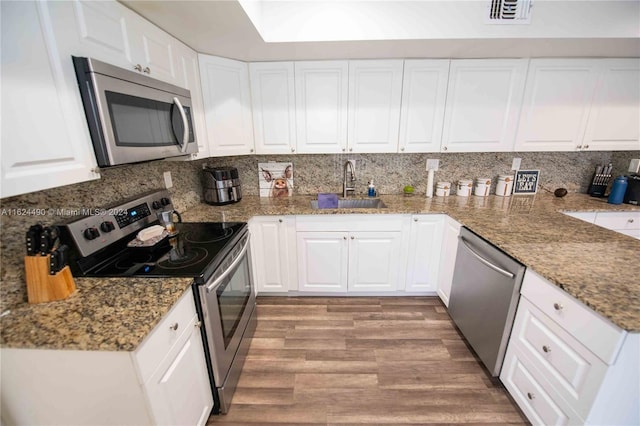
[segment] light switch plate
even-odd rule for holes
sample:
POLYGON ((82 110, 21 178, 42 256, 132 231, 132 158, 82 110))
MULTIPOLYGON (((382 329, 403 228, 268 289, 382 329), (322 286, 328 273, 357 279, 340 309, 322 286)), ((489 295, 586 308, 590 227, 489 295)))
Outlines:
POLYGON ((427 171, 430 170, 438 171, 439 165, 439 159, 427 159, 426 162, 426 169, 427 171))
POLYGON ((629 169, 627 170, 631 173, 639 173, 640 171, 640 159, 632 159, 630 162, 629 169))
POLYGON ((171 173, 170 171, 166 171, 165 173, 164 171, 164 176, 165 188, 169 189, 170 188, 173 186, 172 181, 171 173))
POLYGON ((521 158, 513 158, 511 169, 512 170, 519 170, 521 165, 521 158))

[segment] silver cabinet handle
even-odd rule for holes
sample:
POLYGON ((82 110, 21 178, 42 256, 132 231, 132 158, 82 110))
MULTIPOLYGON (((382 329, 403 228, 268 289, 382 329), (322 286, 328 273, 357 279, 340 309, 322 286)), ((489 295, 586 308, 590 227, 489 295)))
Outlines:
POLYGON ((542 348, 545 353, 547 353, 551 352, 551 348, 549 346, 545 345, 542 348))
POLYGON ((630 219, 628 219, 628 223, 634 223, 634 219, 632 218, 630 219))
POLYGON ((583 147, 586 149, 589 149, 589 145, 587 145, 583 147))
POLYGON ((150 74, 151 72, 150 68, 149 67, 145 67, 143 70, 144 73, 150 74))
POLYGON ((142 66, 140 64, 136 64, 134 67, 134 71, 135 70, 139 72, 142 72, 142 66))
POLYGON ((278 219, 279 223, 282 223, 284 221, 282 219, 278 219))
POLYGON ((291 152, 294 153, 295 151, 295 149, 293 148, 291 148, 291 152))
POLYGON ((401 151, 404 151, 406 149, 403 147, 402 146, 401 151))
POLYGON ((536 397, 535 396, 533 393, 529 392, 527 394, 528 399, 532 400, 536 397))
POLYGON ((556 311, 559 311, 563 309, 563 305, 559 303, 554 303, 553 306, 556 311))
POLYGON ((443 151, 447 151, 448 149, 447 145, 446 147, 445 145, 443 148, 443 151))
POLYGON ((243 259, 244 255, 247 251, 249 244, 249 239, 247 238, 242 249, 237 257, 227 269, 217 278, 210 284, 206 286, 207 293, 212 291, 230 274, 243 259))
POLYGON ((344 148, 342 148, 342 151, 344 152, 347 150, 344 148))
POLYGON ((345 236, 342 237, 344 238, 342 239, 347 240, 347 237, 345 236))
POLYGON ((463 244, 478 260, 488 267, 501 274, 508 277, 508 278, 513 279, 515 275, 491 263, 485 259, 472 249, 469 245, 468 241, 461 237, 460 239, 463 244))
POLYGON ((250 152, 253 153, 254 151, 254 149, 250 149, 250 152))
POLYGON ((356 238, 353 236, 350 237, 352 241, 353 240, 356 238))
POLYGON ((174 96, 173 101, 180 113, 183 123, 184 128, 183 133, 183 141, 181 147, 181 151, 182 153, 186 152, 188 142, 189 134, 189 128, 187 119, 186 114, 178 98, 174 96))
POLYGON ((196 321, 194 324, 194 325, 196 328, 200 328, 202 326, 202 322, 200 321, 196 321))
POLYGON ((171 330, 176 331, 178 329, 179 325, 178 323, 175 323, 169 327, 171 330))

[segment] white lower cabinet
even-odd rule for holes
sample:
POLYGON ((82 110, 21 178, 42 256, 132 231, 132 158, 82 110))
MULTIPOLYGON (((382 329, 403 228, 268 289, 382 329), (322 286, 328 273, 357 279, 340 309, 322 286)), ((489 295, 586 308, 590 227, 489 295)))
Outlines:
POLYGON ((254 277, 258 294, 273 292, 279 293, 297 289, 296 280, 297 270, 296 253, 295 216, 260 216, 250 219, 249 226, 251 237, 251 249, 252 263, 254 267, 254 277))
POLYGON ((446 215, 414 215, 411 220, 411 226, 410 231, 406 281, 405 290, 408 292, 426 292, 435 294, 438 288, 438 283, 440 264, 442 252, 442 239, 443 225, 446 215))
POLYGON ((209 382, 201 336, 192 292, 190 288, 146 337, 136 351, 98 351, 23 349, 2 348, 1 357, 2 366, 1 399, 2 424, 9 425, 55 424, 130 425, 205 425, 213 406, 212 391, 209 382))
POLYGON ((623 331, 529 269, 525 275, 521 297, 500 378, 514 399, 532 423, 544 425, 584 424, 636 424, 640 421, 639 350, 640 335, 623 331))
POLYGON ((634 211, 619 211, 617 212, 563 212, 565 214, 610 230, 630 236, 637 239, 640 239, 640 212, 634 211))
POLYGON ((455 266, 458 242, 458 237, 460 232, 461 224, 444 214, 443 223, 442 239, 439 272, 437 286, 437 293, 444 304, 448 307, 451 288, 455 266))
POLYGON ((350 217, 341 218, 316 216, 298 216, 297 223, 298 291, 305 292, 391 292, 404 289, 404 262, 400 259, 406 259, 406 245, 403 240, 408 222, 408 217, 389 215, 350 215, 350 217))

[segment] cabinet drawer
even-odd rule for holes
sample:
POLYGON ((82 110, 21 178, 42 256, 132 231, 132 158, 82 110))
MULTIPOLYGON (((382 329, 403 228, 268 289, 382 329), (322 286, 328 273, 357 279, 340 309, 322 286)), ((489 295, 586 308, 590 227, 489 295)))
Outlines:
POLYGON ((191 288, 189 288, 181 298, 163 318, 160 322, 150 333, 145 339, 136 352, 136 357, 143 383, 148 380, 164 358, 186 329, 187 326, 196 314, 194 301, 191 288))
POLYGON ((596 313, 592 310, 534 272, 528 269, 525 275, 521 292, 530 302, 548 316, 577 340, 607 364, 613 363, 625 335, 624 331, 596 313))
POLYGON ((503 382, 511 395, 533 425, 566 425, 570 423, 581 423, 571 421, 570 410, 560 406, 564 403, 556 397, 552 397, 535 378, 535 373, 529 370, 517 355, 510 349, 507 354, 500 378, 503 382))
POLYGON ((640 230, 640 212, 601 212, 596 215, 594 224, 612 230, 640 230))
POLYGON ((520 301, 517 315, 510 342, 516 354, 528 360, 528 364, 532 365, 542 375, 536 376, 539 380, 543 377, 559 395, 582 417, 587 417, 600 386, 606 373, 607 365, 582 345, 554 322, 546 315, 533 306, 524 296, 520 301))
POLYGON ((402 231, 404 225, 409 223, 409 216, 405 215, 367 214, 355 214, 351 215, 302 215, 296 217, 296 231, 319 232, 327 231, 332 232, 371 231, 402 231))

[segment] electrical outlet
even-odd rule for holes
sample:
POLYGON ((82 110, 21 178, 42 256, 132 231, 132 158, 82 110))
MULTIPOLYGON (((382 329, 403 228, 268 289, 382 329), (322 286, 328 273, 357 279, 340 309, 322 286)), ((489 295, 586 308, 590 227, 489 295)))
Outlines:
POLYGON ((512 170, 519 170, 521 165, 521 158, 513 158, 511 169, 512 170))
POLYGON ((630 162, 629 169, 627 170, 631 173, 639 173, 640 171, 640 159, 632 159, 630 162))
POLYGON ((427 159, 426 162, 426 169, 427 171, 430 170, 438 171, 439 165, 439 159, 427 159))
POLYGON ((164 176, 165 188, 169 189, 170 188, 173 186, 172 181, 171 173, 170 171, 166 171, 165 173, 164 171, 164 176))

